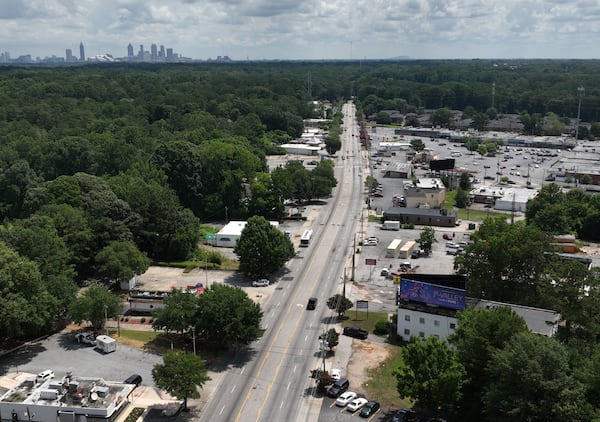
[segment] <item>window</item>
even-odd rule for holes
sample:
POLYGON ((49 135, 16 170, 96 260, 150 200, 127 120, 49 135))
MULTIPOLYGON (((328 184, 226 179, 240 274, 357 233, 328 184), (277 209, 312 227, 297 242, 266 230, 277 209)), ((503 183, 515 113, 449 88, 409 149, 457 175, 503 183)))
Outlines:
POLYGON ((405 315, 404 319, 406 319, 404 320, 410 322, 410 315, 405 315))
POLYGON ((425 333, 423 332, 419 332, 419 337, 424 338, 425 337, 425 333))
POLYGON ((456 328, 456 324, 454 323, 450 323, 450 329, 454 329, 456 328))
POLYGON ((410 329, 404 329, 404 333, 406 336, 410 336, 410 329))
POLYGON ((434 320, 434 326, 438 327, 440 324, 438 320, 434 320))
POLYGON ((426 323, 425 322, 425 318, 424 317, 420 317, 419 319, 419 323, 422 324, 426 323))

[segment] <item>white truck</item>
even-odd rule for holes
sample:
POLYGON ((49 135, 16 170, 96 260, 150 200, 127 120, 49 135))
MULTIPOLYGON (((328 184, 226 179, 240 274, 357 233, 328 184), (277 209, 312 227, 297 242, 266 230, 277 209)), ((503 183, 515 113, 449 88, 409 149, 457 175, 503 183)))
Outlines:
POLYGON ((381 227, 382 230, 393 230, 397 231, 400 230, 400 222, 398 221, 384 221, 381 227))
POLYGON ((96 337, 96 347, 102 351, 103 353, 107 353, 114 352, 116 349, 116 340, 108 336, 104 335, 100 335, 96 337))

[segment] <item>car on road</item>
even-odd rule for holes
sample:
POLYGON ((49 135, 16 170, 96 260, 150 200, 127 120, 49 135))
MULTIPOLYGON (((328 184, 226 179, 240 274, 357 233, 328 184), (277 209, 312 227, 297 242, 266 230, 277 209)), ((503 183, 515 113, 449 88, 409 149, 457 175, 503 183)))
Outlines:
POLYGON ((306 309, 309 310, 313 310, 315 309, 318 302, 318 299, 315 297, 310 297, 307 303, 306 309))
POLYGON ((353 413, 361 409, 368 401, 366 398, 360 397, 358 397, 353 400, 347 405, 346 410, 353 413))
POLYGON ((363 246, 377 246, 378 244, 378 242, 374 240, 371 240, 367 239, 363 242, 363 246))
POLYGON ((352 391, 348 391, 343 393, 336 399, 335 405, 339 407, 345 407, 357 397, 357 393, 356 393, 352 391))
POLYGON ((360 414, 360 416, 364 418, 368 418, 370 417, 379 411, 380 407, 380 403, 376 401, 368 401, 362 408, 360 414))
POLYGON ((364 329, 357 327, 344 327, 343 332, 344 335, 355 338, 360 339, 367 339, 368 335, 368 331, 364 329))
POLYGON ((332 368, 331 371, 330 376, 334 381, 338 381, 341 377, 341 369, 337 368, 332 368))
POLYGON ((270 282, 268 279, 263 279, 260 279, 252 281, 252 286, 255 287, 264 287, 269 286, 270 282))

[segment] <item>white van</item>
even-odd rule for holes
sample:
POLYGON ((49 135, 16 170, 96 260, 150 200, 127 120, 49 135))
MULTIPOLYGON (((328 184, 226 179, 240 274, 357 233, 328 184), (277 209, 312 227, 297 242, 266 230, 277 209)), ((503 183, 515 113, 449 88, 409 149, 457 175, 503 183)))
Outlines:
POLYGON ((53 371, 51 370, 45 370, 41 372, 36 376, 36 382, 38 383, 42 383, 49 379, 53 379, 55 376, 53 371))

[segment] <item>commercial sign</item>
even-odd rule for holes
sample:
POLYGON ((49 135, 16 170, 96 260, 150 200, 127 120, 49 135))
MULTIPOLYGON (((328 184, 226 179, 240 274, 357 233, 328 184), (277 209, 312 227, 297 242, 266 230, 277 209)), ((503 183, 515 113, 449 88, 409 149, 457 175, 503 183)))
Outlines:
POLYGON ((417 281, 401 279, 400 298, 404 300, 409 300, 452 309, 461 310, 465 309, 465 290, 435 285, 417 281))
POLYGON ((368 301, 366 300, 357 300, 356 304, 356 308, 359 309, 368 309, 368 301))
POLYGON ((377 264, 377 260, 372 258, 366 258, 365 261, 365 265, 371 265, 373 266, 377 264))

